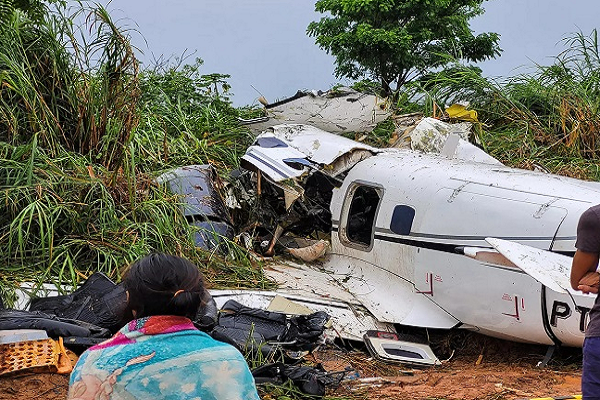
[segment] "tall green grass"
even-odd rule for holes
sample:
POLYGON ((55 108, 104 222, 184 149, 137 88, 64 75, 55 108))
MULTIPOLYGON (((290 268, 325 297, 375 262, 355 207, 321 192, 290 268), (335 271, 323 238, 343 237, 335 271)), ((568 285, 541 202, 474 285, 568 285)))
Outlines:
POLYGON ((101 271, 118 281, 122 267, 151 251, 161 251, 188 257, 200 266, 210 282, 216 287, 265 287, 269 285, 262 276, 260 267, 250 261, 245 250, 232 243, 226 257, 205 252, 194 246, 194 231, 182 215, 180 199, 155 184, 151 176, 139 171, 133 178, 124 173, 115 176, 114 172, 89 163, 89 159, 78 154, 65 152, 58 157, 51 157, 33 139, 31 143, 15 147, 5 143, 0 143, 0 261, 0 275, 5 283, 4 290, 11 290, 20 282, 55 282, 57 286, 78 284, 95 271, 101 271))
POLYGON ((32 20, 19 12, 13 12, 0 29, 0 75, 2 86, 0 93, 0 139, 15 145, 28 143, 35 134, 39 145, 55 157, 64 150, 87 155, 108 168, 118 169, 126 146, 137 123, 136 105, 139 95, 138 78, 138 62, 134 55, 127 35, 116 27, 105 9, 101 8, 80 11, 88 13, 88 24, 95 34, 89 42, 79 42, 70 18, 58 12, 48 13, 38 20, 32 20))
POLYGON ((270 285, 262 276, 260 265, 250 261, 246 250, 231 242, 226 256, 200 250, 194 246, 194 230, 181 214, 181 199, 155 184, 154 177, 171 167, 212 162, 224 174, 235 165, 250 139, 247 131, 237 125, 237 115, 228 98, 226 75, 200 75, 200 62, 188 67, 168 66, 141 72, 127 33, 116 26, 104 8, 82 8, 78 12, 87 16, 85 27, 76 27, 63 7, 34 20, 16 10, 0 28, 0 292, 12 292, 22 282, 53 282, 58 286, 79 284, 93 272, 101 271, 118 281, 122 267, 152 251, 161 251, 188 257, 202 268, 209 281, 216 287, 266 287, 270 285), (91 32, 91 36, 80 36, 79 28, 91 32))
POLYGON ((479 140, 486 150, 506 164, 528 168, 542 166, 553 172, 588 179, 600 179, 597 165, 600 154, 600 113, 600 56, 597 30, 588 35, 578 32, 564 39, 566 50, 557 56, 551 66, 536 65, 532 71, 511 77, 494 79, 483 77, 479 68, 457 66, 428 76, 411 87, 408 98, 420 98, 426 113, 431 112, 434 103, 439 109, 456 102, 464 102, 477 111, 482 124, 477 131, 479 140))
POLYGON ((140 106, 141 119, 134 142, 138 163, 142 168, 157 170, 178 166, 210 162, 217 166, 220 173, 238 166, 239 160, 252 139, 248 130, 238 124, 237 119, 241 112, 232 106, 228 96, 228 85, 225 79, 229 76, 220 74, 202 75, 200 72, 202 61, 197 59, 194 64, 182 66, 174 65, 159 66, 143 71, 140 76, 140 84, 142 91, 140 106))

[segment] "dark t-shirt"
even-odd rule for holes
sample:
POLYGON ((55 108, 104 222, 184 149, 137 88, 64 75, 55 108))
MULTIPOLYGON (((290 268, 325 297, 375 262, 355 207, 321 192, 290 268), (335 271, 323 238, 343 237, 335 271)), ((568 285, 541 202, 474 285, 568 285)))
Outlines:
MULTIPOLYGON (((575 246, 578 250, 588 253, 593 253, 600 254, 600 205, 596 205, 585 211, 580 217, 577 229, 577 238, 575 246)), ((585 334, 586 337, 600 337, 600 296, 597 296, 594 304, 589 316, 589 322, 585 334)))

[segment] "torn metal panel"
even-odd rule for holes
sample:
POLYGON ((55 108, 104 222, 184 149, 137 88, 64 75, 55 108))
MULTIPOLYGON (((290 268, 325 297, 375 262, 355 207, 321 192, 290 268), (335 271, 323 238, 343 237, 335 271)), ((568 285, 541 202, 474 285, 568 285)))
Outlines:
POLYGON ((379 330, 391 332, 395 332, 393 325, 382 323, 376 320, 365 308, 358 304, 347 303, 337 300, 314 296, 307 296, 298 293, 294 294, 283 291, 219 290, 211 290, 211 294, 220 309, 227 300, 233 299, 246 306, 255 308, 268 309, 272 301, 278 296, 282 296, 287 299, 305 306, 314 312, 319 311, 325 311, 331 318, 332 327, 325 332, 332 338, 339 337, 346 340, 362 341, 364 333, 369 330, 379 330))
POLYGON ((384 332, 370 331, 364 335, 364 340, 367 348, 374 357, 380 360, 388 362, 394 362, 407 363, 419 365, 441 365, 441 362, 433 352, 429 345, 407 341, 399 340, 397 335, 384 332))
POLYGON ((195 245, 208 250, 218 249, 224 238, 232 239, 234 235, 233 223, 222 194, 222 185, 212 165, 192 165, 174 169, 161 175, 156 179, 157 183, 164 185, 173 193, 181 196, 181 206, 182 212, 188 222, 193 226, 199 228, 195 234, 195 245))
POLYGON ((259 136, 253 145, 248 148, 242 159, 264 173, 275 182, 298 178, 312 170, 321 170, 331 176, 349 169, 356 163, 381 150, 319 129, 308 125, 279 125, 271 128, 259 136), (345 158, 341 163, 328 167, 341 157, 354 152, 358 152, 357 156, 345 158), (271 145, 275 141, 281 144, 275 146, 271 145))
POLYGON ((288 299, 280 295, 276 295, 272 300, 266 310, 271 311, 284 313, 288 315, 309 315, 313 313, 313 310, 306 306, 288 299))
POLYGON ((47 331, 40 329, 14 329, 12 330, 0 330, 0 344, 17 343, 26 341, 41 340, 48 338, 47 331))
POLYGON ((581 293, 572 289, 570 283, 570 273, 572 261, 572 257, 570 257, 510 241, 494 238, 486 238, 486 241, 492 245, 497 251, 537 280, 549 288, 559 293, 581 293))
POLYGON ((258 133, 274 125, 283 124, 309 124, 328 131, 337 133, 346 132, 367 132, 372 130, 376 125, 389 117, 392 113, 387 98, 362 93, 343 87, 325 92, 315 91, 299 91, 293 96, 274 103, 264 105, 267 116, 249 120, 240 120, 241 123, 258 133))
POLYGON ((500 162, 475 145, 469 142, 469 138, 472 124, 470 122, 456 123, 449 123, 433 118, 427 117, 419 121, 411 120, 412 125, 408 126, 402 126, 402 133, 392 147, 409 147, 414 150, 427 153, 441 154, 446 157, 456 159, 481 163, 502 165, 500 162))
POLYGON ((300 293, 307 296, 337 299, 350 304, 363 305, 378 321, 392 323, 399 321, 407 325, 449 329, 457 325, 458 321, 424 296, 415 292, 414 287, 405 281, 382 269, 367 265, 359 260, 353 260, 337 255, 331 255, 327 260, 322 269, 311 266, 278 265, 269 270, 265 270, 265 274, 277 282, 281 293, 300 293))
POLYGON ((360 306, 361 304, 347 289, 340 285, 336 279, 323 270, 313 266, 291 263, 286 264, 271 264, 264 272, 266 276, 277 282, 281 293, 295 294, 320 299, 335 300, 360 306))
POLYGON ((467 122, 455 124, 450 124, 431 117, 427 117, 420 121, 410 134, 411 139, 410 143, 413 150, 429 153, 440 153, 449 135, 453 134, 464 140, 468 140, 468 138, 472 124, 467 122))
POLYGON ((227 212, 219 187, 214 169, 211 165, 192 165, 174 169, 163 174, 157 178, 157 183, 166 185, 172 193, 182 195, 183 199, 182 209, 185 216, 201 216, 205 219, 224 221, 231 223, 231 219, 227 212))
POLYGON ((272 233, 277 225, 283 225, 285 230, 299 234, 309 234, 317 231, 328 232, 331 227, 331 215, 329 209, 332 189, 341 183, 340 176, 357 163, 372 156, 380 150, 307 125, 278 125, 257 137, 254 145, 250 146, 242 158, 242 165, 246 170, 257 171, 256 178, 257 193, 262 208, 274 211, 261 214, 269 219, 261 219, 258 223, 272 233))
POLYGON ((408 281, 385 269, 359 259, 354 259, 337 254, 331 254, 324 266, 330 277, 351 294, 362 304, 380 321, 391 323, 401 323, 408 326, 425 326, 438 329, 449 329, 459 325, 460 321, 433 302, 427 294, 418 290, 408 281))
MULTIPOLYGON (((307 156, 291 146, 281 147, 263 147, 258 142, 248 148, 242 159, 260 170, 274 181, 279 182, 289 179, 298 178, 307 172, 308 168, 303 166, 297 167, 297 164, 289 165, 284 161, 290 159, 302 159, 307 156)), ((265 134, 264 138, 274 137, 273 135, 265 134)))
POLYGON ((332 163, 339 157, 354 150, 367 150, 375 154, 382 150, 361 143, 317 128, 309 125, 293 125, 289 124, 275 126, 270 129, 276 137, 280 139, 299 151, 309 160, 320 165, 327 165, 332 163))
POLYGON ((492 157, 484 151, 466 140, 455 134, 449 134, 440 152, 440 154, 450 158, 454 158, 463 160, 489 164, 502 165, 498 160, 492 157))
POLYGON ((349 153, 346 153, 340 156, 333 162, 323 169, 322 172, 328 176, 335 177, 351 169, 355 165, 359 162, 364 160, 372 156, 373 154, 372 150, 356 149, 349 153))

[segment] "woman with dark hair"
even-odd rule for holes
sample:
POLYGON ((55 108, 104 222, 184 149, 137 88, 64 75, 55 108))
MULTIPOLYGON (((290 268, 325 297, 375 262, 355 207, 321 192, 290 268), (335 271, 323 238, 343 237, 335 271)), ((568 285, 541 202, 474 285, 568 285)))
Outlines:
POLYGON ((215 340, 205 333, 196 329, 191 320, 196 315, 205 292, 202 276, 196 266, 184 258, 162 254, 152 254, 131 265, 125 275, 124 286, 127 292, 129 306, 135 319, 130 322, 110 339, 89 349, 81 355, 71 375, 68 399, 100 399, 104 400, 127 399, 220 399, 259 399, 252 375, 242 355, 233 346, 215 340))

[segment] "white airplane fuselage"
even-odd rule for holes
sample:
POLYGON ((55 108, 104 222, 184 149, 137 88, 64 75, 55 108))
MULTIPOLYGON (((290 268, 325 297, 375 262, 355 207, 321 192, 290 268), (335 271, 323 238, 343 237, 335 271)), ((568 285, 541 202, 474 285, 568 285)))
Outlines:
POLYGON ((347 285, 380 320, 407 325, 440 328, 465 327, 496 337, 525 342, 581 346, 588 314, 595 296, 581 295, 576 305, 571 295, 550 290, 515 265, 491 258, 482 260, 470 258, 463 254, 465 248, 491 248, 484 238, 495 237, 570 255, 575 251, 576 229, 579 217, 588 207, 600 203, 600 184, 535 172, 398 150, 377 154, 354 165, 339 188, 334 190, 331 206, 333 224, 331 255, 325 267, 341 274, 348 274, 347 285))
POLYGON ((576 229, 580 215, 592 205, 600 204, 600 183, 506 167, 466 142, 457 146, 470 161, 462 161, 457 151, 441 152, 445 155, 425 154, 410 150, 379 149, 306 125, 277 125, 260 135, 241 159, 285 192, 286 206, 304 196, 298 186, 316 170, 340 182, 333 190, 331 202, 331 251, 324 265, 327 275, 367 309, 379 321, 411 326, 448 329, 458 327, 476 330, 491 336, 524 342, 581 347, 588 318, 596 296, 572 291, 569 286, 570 257, 575 253, 576 229), (501 252, 497 244, 508 247, 501 252))

